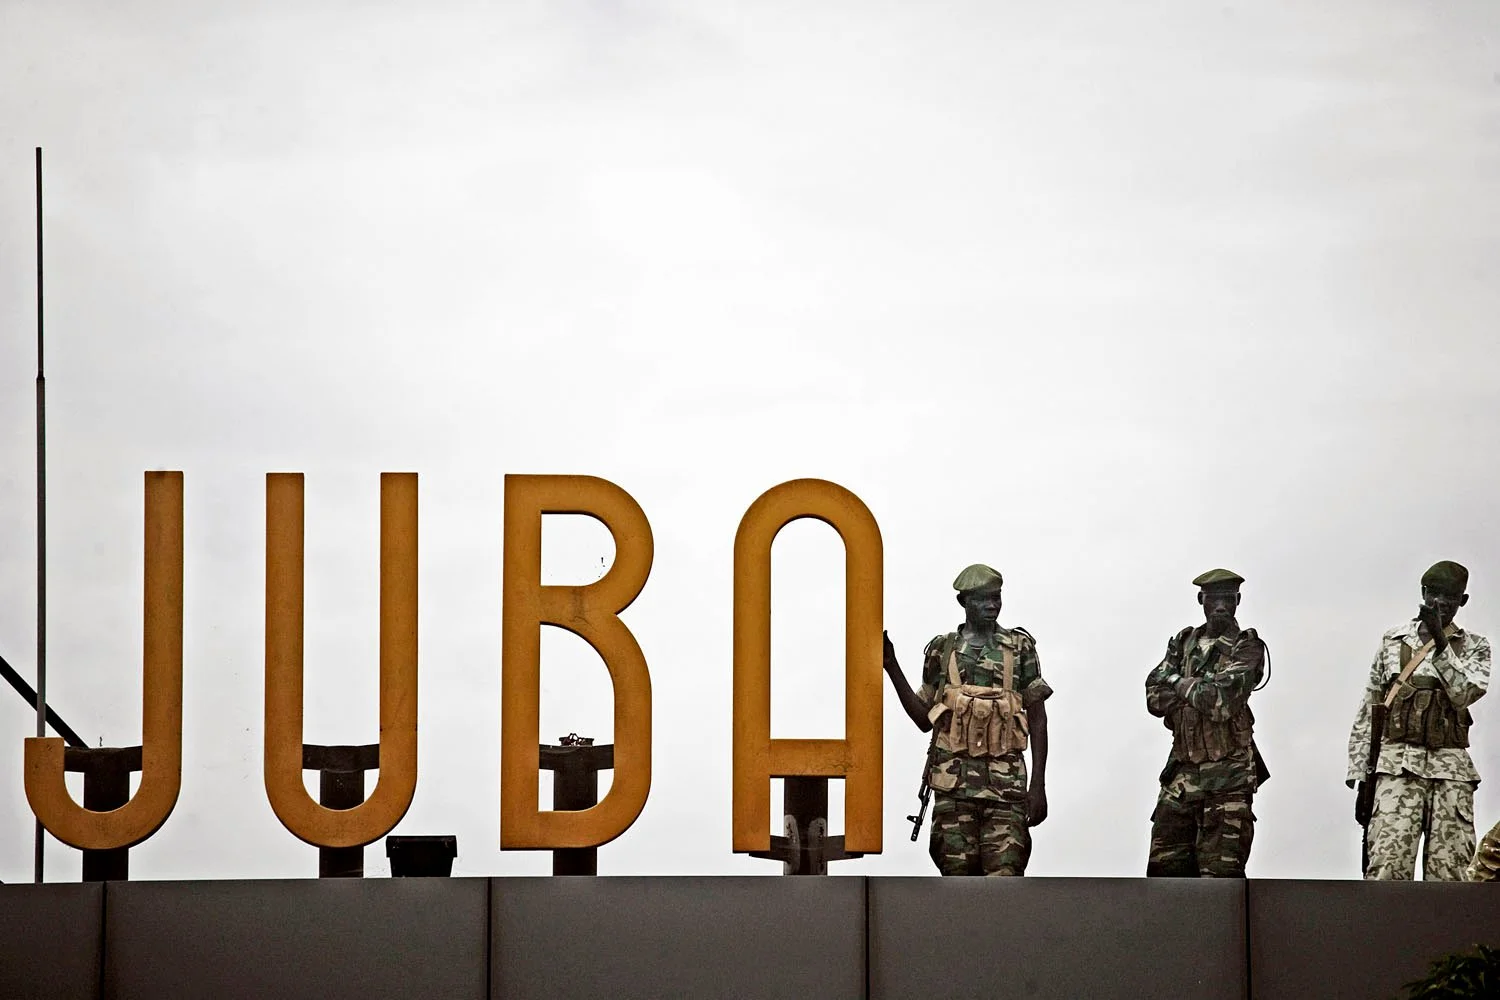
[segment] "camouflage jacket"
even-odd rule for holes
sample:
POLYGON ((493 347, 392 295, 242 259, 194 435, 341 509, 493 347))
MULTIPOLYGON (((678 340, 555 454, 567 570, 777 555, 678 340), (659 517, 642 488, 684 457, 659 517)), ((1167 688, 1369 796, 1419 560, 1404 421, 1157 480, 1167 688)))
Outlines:
POLYGON ((1253 720, 1248 703, 1251 693, 1264 676, 1265 646, 1253 629, 1240 629, 1236 623, 1222 636, 1210 640, 1203 625, 1183 629, 1170 639, 1164 657, 1145 679, 1147 712, 1163 719, 1164 725, 1175 734, 1164 783, 1182 766, 1197 767, 1195 786, 1206 792, 1236 791, 1256 786, 1256 769, 1252 742, 1253 720), (1181 732, 1183 709, 1191 709, 1206 728, 1222 732, 1224 745, 1195 763, 1184 746, 1181 732))
MULTIPOLYGON (((1000 687, 1002 680, 1003 649, 1009 648, 1015 656, 1013 688, 1020 693, 1023 705, 1029 708, 1052 696, 1053 690, 1042 677, 1034 639, 1024 629, 997 626, 991 640, 982 646, 971 645, 962 638, 962 626, 954 632, 934 637, 925 648, 921 688, 917 692, 924 708, 930 710, 937 702, 946 679, 943 657, 948 648, 956 650, 959 675, 965 684, 1000 687)), ((932 746, 929 784, 937 791, 960 798, 1016 802, 1024 801, 1026 789, 1026 767, 1019 752, 1011 757, 978 759, 932 746)))
MULTIPOLYGON (((1374 658, 1349 737, 1347 784, 1365 779, 1371 732, 1371 706, 1383 699, 1401 671, 1400 651, 1403 644, 1415 649, 1426 643, 1427 631, 1418 618, 1385 633, 1374 658)), ((1491 647, 1486 637, 1458 628, 1444 652, 1432 654, 1412 672, 1412 679, 1423 677, 1439 680, 1456 710, 1466 709, 1485 694, 1491 669, 1491 647)), ((1477 782, 1481 779, 1467 748, 1455 747, 1436 749, 1405 743, 1382 742, 1376 773, 1398 775, 1405 771, 1422 778, 1477 782)))

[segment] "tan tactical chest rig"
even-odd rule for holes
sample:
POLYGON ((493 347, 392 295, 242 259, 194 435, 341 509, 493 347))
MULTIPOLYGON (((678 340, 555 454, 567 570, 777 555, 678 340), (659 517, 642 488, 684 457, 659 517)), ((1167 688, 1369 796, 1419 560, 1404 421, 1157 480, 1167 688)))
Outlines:
MULTIPOLYGON (((1173 728, 1175 755, 1192 763, 1222 760, 1235 751, 1251 747, 1253 740, 1253 716, 1248 705, 1230 719, 1223 721, 1212 720, 1184 702, 1179 708, 1173 728)), ((1196 669, 1191 671, 1193 629, 1187 629, 1180 636, 1182 674, 1185 678, 1204 677, 1215 660, 1218 644, 1211 645, 1196 669)))
POLYGON ((971 757, 999 757, 1027 749, 1029 731, 1026 714, 1020 694, 1014 690, 1015 650, 1002 645, 1002 683, 999 688, 962 683, 957 664, 957 643, 949 646, 946 657, 946 681, 937 703, 928 716, 936 728, 936 745, 942 750, 971 757), (946 725, 940 721, 945 714, 947 718, 946 725))
MULTIPOLYGON (((1473 719, 1468 710, 1455 708, 1441 681, 1434 677, 1412 675, 1406 681, 1398 683, 1388 699, 1388 710, 1382 738, 1385 743, 1394 742, 1436 749, 1469 747, 1469 729, 1473 719)), ((1399 656, 1400 666, 1405 669, 1417 653, 1403 640, 1400 645, 1399 656)), ((1449 640, 1455 650, 1462 652, 1462 637, 1449 640)))

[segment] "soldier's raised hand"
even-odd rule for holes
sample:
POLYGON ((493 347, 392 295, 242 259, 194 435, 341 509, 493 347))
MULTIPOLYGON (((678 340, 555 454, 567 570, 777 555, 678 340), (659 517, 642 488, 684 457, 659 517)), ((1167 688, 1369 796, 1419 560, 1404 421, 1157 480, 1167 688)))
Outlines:
POLYGON ((882 634, 883 646, 883 667, 887 672, 895 671, 899 671, 895 650, 887 632, 883 630, 882 634))
POLYGON ((1446 648, 1447 638, 1444 633, 1439 612, 1436 608, 1424 602, 1419 607, 1418 617, 1426 627, 1433 642, 1435 652, 1441 652, 1446 648))

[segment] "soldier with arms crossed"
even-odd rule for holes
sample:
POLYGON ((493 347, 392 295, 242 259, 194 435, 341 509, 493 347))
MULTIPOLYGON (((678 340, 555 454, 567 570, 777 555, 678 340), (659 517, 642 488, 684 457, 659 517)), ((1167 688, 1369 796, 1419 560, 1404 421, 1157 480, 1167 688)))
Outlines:
POLYGON ((1145 684, 1148 713, 1161 718, 1174 735, 1169 760, 1161 776, 1161 790, 1153 816, 1147 877, 1244 877, 1253 837, 1252 799, 1258 787, 1269 777, 1253 743, 1253 717, 1247 701, 1263 677, 1266 648, 1253 629, 1241 629, 1236 620, 1242 576, 1217 568, 1194 578, 1205 617, 1204 625, 1185 628, 1170 639, 1163 660, 1149 674, 1145 684))
POLYGON ((1366 879, 1407 880, 1414 878, 1417 850, 1424 837, 1423 880, 1463 881, 1476 850, 1472 799, 1480 777, 1469 754, 1470 705, 1485 694, 1491 667, 1490 645, 1485 637, 1454 625, 1457 610, 1467 603, 1468 570, 1456 562, 1440 561, 1421 577, 1422 602, 1416 618, 1383 634, 1350 735, 1347 785, 1374 781, 1373 795, 1356 796, 1356 820, 1366 827, 1366 879), (1373 707, 1384 704, 1378 762, 1369 770, 1373 707))
POLYGON ((1047 752, 1046 699, 1054 692, 1042 677, 1034 640, 1024 629, 998 626, 1003 580, 1000 573, 982 564, 967 567, 953 583, 966 618, 956 631, 935 637, 925 648, 921 690, 913 692, 902 674, 888 635, 884 641, 884 665, 903 707, 921 730, 935 732, 925 776, 934 797, 930 854, 943 875, 1023 876, 1031 853, 1030 828, 1046 819, 1045 771, 1047 752), (1031 745, 1034 772, 1029 789, 1023 751, 1031 745))

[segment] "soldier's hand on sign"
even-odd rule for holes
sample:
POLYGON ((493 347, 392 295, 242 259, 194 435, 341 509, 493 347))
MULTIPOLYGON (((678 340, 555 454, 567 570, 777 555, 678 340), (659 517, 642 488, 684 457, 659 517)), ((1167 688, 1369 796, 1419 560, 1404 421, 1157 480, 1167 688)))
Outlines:
POLYGON ((899 672, 899 666, 893 644, 889 638, 888 632, 882 631, 883 651, 883 668, 888 672, 899 672))
POLYGON ((1028 826, 1036 826, 1044 822, 1048 814, 1048 805, 1045 788, 1034 784, 1027 793, 1027 818, 1028 826))

